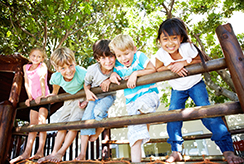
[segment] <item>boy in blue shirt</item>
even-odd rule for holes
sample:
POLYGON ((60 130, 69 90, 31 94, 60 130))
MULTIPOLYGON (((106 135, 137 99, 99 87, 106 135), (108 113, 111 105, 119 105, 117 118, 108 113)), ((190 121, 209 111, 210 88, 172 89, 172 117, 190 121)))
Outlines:
MULTIPOLYGON (((111 42, 109 45, 110 49, 115 55, 117 59, 115 63, 114 72, 111 74, 110 79, 111 82, 120 85, 120 80, 127 80, 127 89, 124 89, 124 95, 126 99, 126 108, 129 115, 137 115, 143 113, 150 113, 155 112, 159 105, 159 98, 157 94, 158 90, 155 83, 140 86, 136 86, 137 77, 149 74, 156 72, 156 69, 149 59, 143 52, 137 51, 132 38, 128 35, 117 35, 111 42)), ((150 127, 145 124, 141 124, 139 125, 132 125, 128 126, 128 139, 130 143, 131 149, 131 162, 141 162, 141 145, 150 140, 150 136, 148 131, 150 127)))
MULTIPOLYGON (((85 75, 86 73, 86 69, 78 65, 77 67, 74 54, 69 48, 63 47, 64 48, 59 48, 55 50, 52 54, 50 59, 51 63, 58 72, 53 73, 49 82, 53 86, 53 90, 51 95, 57 95, 61 86, 66 93, 74 94, 83 89, 85 75)), ((41 163, 45 161, 56 162, 60 162, 67 149, 73 141, 77 134, 77 130, 70 130, 66 135, 66 130, 59 130, 55 139, 54 148, 51 154, 38 160, 38 163, 41 163), (63 141, 65 143, 62 145, 63 141)), ((80 121, 84 113, 84 109, 87 105, 87 101, 80 102, 81 99, 71 100, 65 101, 61 111, 62 111, 58 122, 80 121)))

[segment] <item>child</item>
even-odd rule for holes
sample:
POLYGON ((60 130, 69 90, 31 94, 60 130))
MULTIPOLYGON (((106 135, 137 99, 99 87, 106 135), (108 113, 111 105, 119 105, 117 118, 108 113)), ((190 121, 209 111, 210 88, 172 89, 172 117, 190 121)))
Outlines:
MULTIPOLYGON (((110 52, 108 45, 110 42, 110 40, 98 40, 93 46, 93 55, 97 62, 94 64, 88 67, 85 79, 84 89, 86 94, 86 99, 89 101, 83 116, 82 120, 91 120, 89 119, 101 120, 107 117, 108 110, 112 105, 115 99, 115 93, 107 95, 100 95, 96 96, 90 89, 91 88, 100 86, 104 92, 108 91, 110 83, 109 78, 112 72, 115 62, 115 55, 110 52)), ((99 135, 105 128, 99 128, 95 129, 81 129, 81 152, 75 160, 85 160, 86 156, 86 152, 88 140, 93 141, 97 139, 99 135)))
MULTIPOLYGON (((73 52, 69 49, 65 47, 61 48, 57 48, 52 54, 50 59, 51 63, 58 72, 53 73, 50 80, 50 84, 53 85, 53 90, 52 95, 57 95, 60 87, 62 87, 67 93, 74 94, 83 89, 84 82, 84 78, 87 71, 82 67, 76 65, 75 57, 73 52)), ((69 130, 66 136, 66 130, 59 130, 55 139, 54 148, 51 154, 38 160, 38 163, 41 163, 45 161, 56 162, 60 162, 67 149, 73 141, 77 134, 77 130, 69 130), (62 145, 63 141, 65 143, 62 145)), ((84 108, 87 102, 80 103, 80 99, 65 101, 63 106, 61 107, 62 109, 61 115, 59 117, 59 122, 79 121, 82 117, 84 112, 84 108)))
MULTIPOLYGON (((189 96, 194 102, 197 106, 201 106, 210 105, 208 98, 208 95, 205 84, 200 74, 187 77, 187 71, 184 66, 194 63, 198 63, 202 61, 198 54, 202 55, 200 50, 196 47, 190 42, 184 22, 176 18, 174 18, 165 20, 160 26, 158 32, 157 40, 159 41, 161 47, 156 54, 156 65, 157 71, 171 70, 171 71, 176 73, 183 78, 181 78, 170 80, 169 83, 172 87, 171 96, 171 100, 169 110, 172 110, 185 108, 185 103, 189 96)), ((242 158, 235 156, 233 150, 234 152, 231 136, 226 127, 221 117, 217 117, 213 118, 205 118, 201 119, 203 123, 213 134, 211 138, 220 148, 224 156, 228 163, 240 163, 244 162, 242 158)), ((182 121, 178 121, 176 122, 168 122, 167 127, 169 138, 167 142, 171 144, 172 153, 166 162, 172 162, 182 160, 182 155, 181 155, 183 139, 182 138, 181 127, 182 129, 182 121)))
MULTIPOLYGON (((33 48, 35 49, 32 49, 29 55, 30 63, 23 66, 24 75, 25 87, 28 97, 28 98, 25 102, 26 106, 30 106, 30 101, 35 100, 36 104, 40 103, 41 98, 46 97, 49 93, 49 89, 47 83, 47 72, 48 74, 47 68, 45 63, 43 62, 46 57, 44 50, 37 48, 33 48)), ((38 159, 42 157, 43 157, 45 141, 46 139, 46 132, 41 132, 39 133, 40 137, 39 142, 39 146, 37 152, 34 156, 30 158, 30 156, 33 144, 37 134, 37 132, 31 132, 28 134, 27 145, 23 154, 15 158, 10 161, 11 164, 21 160, 28 159, 38 159)), ((30 125, 45 124, 46 122, 46 117, 47 119, 49 105, 39 105, 41 106, 36 106, 31 108, 30 113, 30 125)))
MULTIPOLYGON (((151 113, 155 111, 159 105, 159 98, 157 94, 158 90, 155 84, 149 84, 140 86, 136 86, 137 77, 157 72, 154 66, 147 57, 144 53, 137 51, 134 45, 133 40, 130 36, 126 35, 117 35, 111 42, 109 45, 110 49, 115 55, 117 59, 115 63, 114 71, 111 75, 110 79, 112 83, 120 84, 119 79, 127 80, 127 85, 128 89, 124 89, 124 93, 126 100, 126 105, 127 111, 129 115, 137 115, 143 113, 151 113)), ((132 125, 128 126, 128 139, 130 143, 131 149, 131 162, 141 162, 141 145, 147 142, 150 138, 148 131, 150 127, 145 124, 141 124, 139 125, 132 125)))

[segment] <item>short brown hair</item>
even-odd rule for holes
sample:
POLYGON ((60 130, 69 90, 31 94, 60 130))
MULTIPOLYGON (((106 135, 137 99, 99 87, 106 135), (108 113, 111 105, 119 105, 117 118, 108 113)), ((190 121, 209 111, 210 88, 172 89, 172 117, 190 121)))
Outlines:
POLYGON ((111 41, 112 40, 104 39, 103 40, 99 40, 94 43, 93 46, 93 53, 94 59, 98 60, 99 58, 104 56, 106 57, 112 55, 114 55, 110 50, 109 46, 108 46, 111 41))

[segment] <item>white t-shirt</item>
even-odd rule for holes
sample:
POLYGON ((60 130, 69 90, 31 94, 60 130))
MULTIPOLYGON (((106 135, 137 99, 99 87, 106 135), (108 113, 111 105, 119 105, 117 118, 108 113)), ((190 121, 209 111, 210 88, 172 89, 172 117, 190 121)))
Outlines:
MULTIPOLYGON (((178 61, 183 61, 188 59, 192 59, 196 57, 198 55, 198 51, 197 50, 192 43, 186 42, 188 43, 182 43, 179 48, 179 52, 183 59, 173 60, 168 52, 167 52, 162 48, 159 49, 156 54, 156 58, 165 64, 164 65, 164 66, 168 66, 170 63, 178 61)), ((189 89, 199 82, 202 79, 201 74, 196 74, 198 75, 195 75, 169 80, 169 83, 174 90, 185 90, 189 89)))

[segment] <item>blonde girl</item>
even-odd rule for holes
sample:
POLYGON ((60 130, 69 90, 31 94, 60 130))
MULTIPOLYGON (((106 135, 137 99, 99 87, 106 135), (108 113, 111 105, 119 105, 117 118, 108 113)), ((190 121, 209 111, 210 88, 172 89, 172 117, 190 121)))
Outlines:
MULTIPOLYGON (((50 94, 49 89, 47 83, 47 76, 48 70, 46 65, 44 61, 46 57, 45 51, 39 48, 35 48, 30 51, 29 58, 30 62, 27 64, 23 66, 24 76, 24 81, 26 92, 28 96, 28 98, 25 102, 26 106, 30 106, 30 101, 35 100, 36 103, 39 104, 41 100, 41 98, 45 97, 50 94)), ((39 135, 39 147, 35 155, 31 157, 30 156, 33 144, 37 134, 37 132, 29 132, 27 142, 25 150, 23 154, 15 158, 10 161, 11 164, 21 160, 28 159, 38 159, 44 156, 44 148, 46 137, 46 132, 40 132, 39 135)), ((49 104, 45 105, 36 106, 31 108, 29 118, 30 116, 30 125, 45 124, 48 113, 49 104)))

